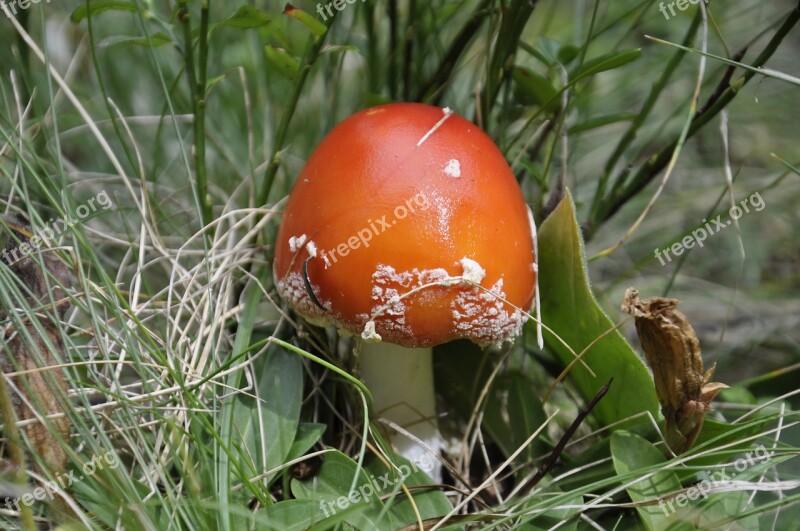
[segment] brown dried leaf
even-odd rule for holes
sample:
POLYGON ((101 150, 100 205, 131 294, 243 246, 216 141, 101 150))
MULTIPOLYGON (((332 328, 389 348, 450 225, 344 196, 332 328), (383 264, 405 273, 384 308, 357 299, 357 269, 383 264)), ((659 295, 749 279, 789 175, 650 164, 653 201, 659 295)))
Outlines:
POLYGON ((65 377, 53 352, 64 352, 60 334, 55 325, 46 320, 41 320, 39 324, 45 333, 46 339, 32 322, 25 323, 27 331, 31 339, 30 343, 24 339, 24 332, 12 331, 6 339, 8 351, 17 364, 13 364, 4 351, 2 357, 2 368, 4 373, 14 372, 21 373, 11 379, 15 389, 11 389, 11 399, 18 421, 38 419, 38 421, 27 425, 23 428, 31 445, 41 457, 52 474, 65 471, 67 457, 61 443, 69 439, 70 427, 68 418, 62 415, 56 418, 44 419, 47 415, 64 412, 63 402, 66 398, 68 389, 65 377), (48 348, 48 340, 54 349, 48 348))
POLYGON ((647 360, 653 373, 656 390, 665 420, 665 437, 672 451, 679 454, 691 448, 699 433, 711 401, 719 391, 727 387, 724 383, 709 382, 713 372, 713 367, 704 372, 699 341, 694 330, 685 315, 676 309, 679 300, 660 297, 651 297, 640 301, 638 290, 629 287, 625 294, 621 309, 634 316, 638 335, 647 360))
POLYGON ((26 299, 30 306, 38 311, 21 319, 22 325, 7 327, 4 334, 4 348, 0 349, 0 365, 4 373, 17 372, 12 379, 13 387, 11 400, 18 420, 39 420, 25 426, 24 430, 33 448, 42 458, 48 469, 53 473, 64 472, 67 457, 60 441, 67 441, 70 433, 69 419, 63 414, 68 387, 63 372, 59 366, 64 354, 63 342, 56 321, 64 316, 69 307, 69 301, 64 290, 71 285, 71 271, 55 253, 45 247, 40 239, 36 246, 31 233, 23 223, 7 223, 17 238, 10 238, 1 257, 27 290, 26 299), (54 413, 62 413, 60 417, 49 419, 43 418, 54 413), (48 306, 55 306, 56 312, 49 311, 48 306))

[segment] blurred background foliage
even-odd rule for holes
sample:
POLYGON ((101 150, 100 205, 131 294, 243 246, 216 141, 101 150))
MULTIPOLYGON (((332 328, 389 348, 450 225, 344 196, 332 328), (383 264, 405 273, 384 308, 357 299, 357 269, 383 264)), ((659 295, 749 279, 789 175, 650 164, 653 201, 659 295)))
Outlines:
MULTIPOLYGON (((104 189, 116 205, 59 237, 58 245, 76 269, 75 311, 61 329, 73 398, 65 405, 73 426, 73 468, 100 451, 117 452, 124 466, 108 474, 94 474, 62 494, 69 511, 48 503, 32 507, 41 522, 74 520, 89 528, 195 529, 371 527, 432 526, 452 510, 447 526, 606 528, 710 527, 791 529, 799 509, 788 485, 799 473, 793 460, 800 437, 793 427, 800 351, 798 204, 800 197, 798 126, 800 54, 800 7, 794 0, 711 2, 704 17, 696 4, 667 18, 652 1, 404 0, 256 2, 64 0, 16 7, 17 16, 0 22, 0 187, 4 217, 23 211, 34 226, 69 212, 104 189), (556 469, 535 488, 530 479, 593 392, 605 382, 570 376, 555 386, 566 360, 551 340, 539 351, 533 330, 499 354, 458 342, 437 349, 437 378, 443 427, 454 439, 448 456, 467 485, 414 494, 418 512, 402 494, 324 518, 318 502, 346 495, 351 487, 384 469, 363 440, 364 412, 346 342, 289 316, 274 292, 270 265, 280 206, 313 148, 335 124, 359 109, 389 101, 419 101, 451 108, 484 128, 506 155, 541 225, 570 190, 575 206, 552 223, 540 255, 571 258, 552 262, 568 269, 541 288, 544 297, 571 296, 577 315, 557 315, 548 323, 580 353, 599 333, 576 325, 592 318, 601 331, 625 319, 618 308, 625 288, 678 298, 698 333, 707 367, 717 363, 715 380, 729 383, 697 450, 707 460, 687 470, 648 454, 659 435, 645 418, 624 425, 650 441, 623 432, 611 438, 615 410, 655 411, 649 380, 616 386, 581 428, 556 469), (752 483, 694 506, 682 522, 630 503, 656 499, 697 480, 692 474, 731 462, 755 441, 780 450, 769 466, 742 481, 772 481, 757 497, 752 483), (662 267, 655 255, 728 208, 758 192, 766 205, 662 267), (654 468, 676 475, 643 491, 621 486, 654 468), (551 414, 556 416, 506 470, 499 467, 551 414), (469 502, 465 496, 496 471, 499 479, 469 502), (757 73, 695 52, 699 51, 772 71, 757 73), (584 276, 580 240, 584 239, 591 290, 580 291, 584 276), (681 151, 656 201, 657 190, 677 144, 681 151), (770 403, 740 430, 730 421, 770 403), (650 37, 690 47, 686 52, 650 37)), ((634 360, 639 347, 631 322, 620 327, 633 350, 618 337, 594 351, 597 372, 615 372, 611 357, 634 360)), ((15 512, 1 512, 5 527, 23 526, 15 512)), ((4 283, 4 312, 20 298, 4 283)), ((408 485, 427 484, 420 475, 408 485)))

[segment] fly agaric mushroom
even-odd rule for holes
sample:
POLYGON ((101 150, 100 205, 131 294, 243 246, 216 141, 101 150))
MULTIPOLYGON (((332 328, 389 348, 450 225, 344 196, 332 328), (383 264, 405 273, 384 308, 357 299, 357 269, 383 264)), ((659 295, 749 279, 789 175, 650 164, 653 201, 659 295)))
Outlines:
MULTIPOLYGON (((322 141, 309 158, 290 195, 276 241, 274 271, 278 292, 298 313, 316 324, 331 324, 364 340, 360 360, 362 376, 372 391, 378 414, 402 426, 437 453, 441 446, 436 420, 431 354, 432 346, 463 337, 481 345, 497 345, 514 338, 521 331, 536 292, 535 226, 514 175, 499 149, 477 126, 446 109, 416 103, 398 103, 369 108, 342 121, 322 141)), ((428 452, 409 438, 392 437, 397 452, 411 460, 422 458, 428 452)))

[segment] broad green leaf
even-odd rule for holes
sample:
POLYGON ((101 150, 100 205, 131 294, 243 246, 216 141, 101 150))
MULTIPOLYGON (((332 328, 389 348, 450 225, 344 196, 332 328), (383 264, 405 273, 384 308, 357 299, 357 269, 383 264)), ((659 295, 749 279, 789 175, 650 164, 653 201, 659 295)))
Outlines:
POLYGON ((620 52, 614 52, 595 58, 584 63, 578 72, 572 76, 571 82, 575 82, 581 79, 606 71, 619 68, 642 57, 642 53, 640 49, 633 49, 620 52))
MULTIPOLYGON (((520 446, 537 430, 543 425, 547 417, 539 398, 533 390, 531 383, 520 374, 515 374, 509 386, 508 391, 507 411, 509 419, 509 425, 515 441, 515 450, 520 446)), ((543 456, 547 450, 546 445, 542 443, 543 438, 547 434, 543 431, 539 438, 526 448, 522 455, 532 460, 543 456)))
POLYGON ((219 27, 229 27, 243 29, 250 29, 262 27, 271 24, 275 23, 274 16, 264 11, 250 5, 242 5, 234 14, 219 23, 219 27))
POLYGON ((718 401, 731 402, 739 404, 756 405, 757 403, 757 399, 749 389, 740 385, 733 385, 721 391, 717 398, 718 401))
POLYGON ((435 383, 437 391, 453 409, 454 413, 462 420, 468 420, 472 414, 478 398, 493 368, 493 362, 489 352, 467 340, 458 340, 434 347, 434 371, 435 383))
MULTIPOLYGON (((322 529, 333 529, 336 524, 346 521, 363 508, 358 505, 352 505, 344 509, 339 510, 334 501, 333 511, 329 502, 321 500, 303 499, 290 499, 278 503, 266 506, 256 516, 256 525, 253 529, 273 531, 298 531, 310 529, 316 524, 322 523, 322 529)), ((247 523, 243 521, 241 525, 232 529, 244 529, 247 523)))
MULTIPOLYGON (((701 508, 703 520, 699 523, 706 528, 711 529, 713 525, 714 521, 713 515, 717 514, 721 517, 715 520, 719 521, 723 521, 741 514, 747 507, 750 502, 752 492, 747 490, 723 493, 710 498, 708 504, 703 504, 701 508)), ((758 531, 761 529, 758 515, 750 515, 743 518, 736 518, 736 529, 742 531, 758 531)))
POLYGON ((287 462, 302 456, 317 443, 327 427, 327 424, 315 423, 300 423, 298 427, 294 441, 289 452, 286 457, 287 462))
MULTIPOLYGON (((598 305, 590 289, 587 273, 584 246, 576 218, 571 194, 567 191, 563 200, 540 227, 538 239, 542 320, 578 354, 600 337, 581 359, 596 373, 594 377, 580 362, 573 367, 568 376, 586 401, 590 400, 613 376, 614 381, 605 397, 595 407, 593 414, 604 426, 646 411, 656 416, 659 408, 652 377, 642 360, 632 349, 618 331, 611 331, 615 326, 598 305)), ((546 343, 565 366, 575 358, 552 334, 545 332, 546 343)))
POLYGON ((557 58, 560 63, 565 65, 569 63, 573 60, 578 56, 580 52, 580 48, 576 46, 572 45, 562 45, 558 51, 557 58))
MULTIPOLYGON (((514 372, 498 380, 491 392, 483 419, 483 424, 494 441, 498 444, 505 455, 512 455, 527 439, 534 432, 543 424, 546 418, 540 399, 533 390, 531 383, 521 374, 514 372), (504 418, 503 411, 507 412, 508 422, 504 418)), ((543 433, 522 452, 518 458, 521 463, 528 463, 544 455, 548 450, 548 446, 544 442, 547 434, 543 433)))
POLYGON ((295 19, 305 26, 308 29, 318 38, 325 34, 327 31, 327 27, 313 16, 299 8, 295 7, 290 4, 286 4, 283 14, 295 19))
POLYGON ((516 84, 517 90, 522 101, 527 101, 540 106, 544 106, 546 111, 552 112, 559 107, 559 98, 556 97, 557 91, 549 80, 537 73, 523 67, 515 67, 513 71, 513 78, 516 84))
POLYGON ((318 475, 309 480, 303 481, 295 479, 291 480, 291 492, 294 497, 300 499, 310 499, 316 501, 320 520, 331 518, 340 518, 343 511, 347 513, 345 520, 356 529, 395 529, 402 526, 392 513, 384 510, 384 504, 379 497, 384 493, 382 478, 371 479, 364 469, 358 470, 357 463, 339 451, 326 453, 318 475), (357 481, 353 487, 353 478, 357 481))
POLYGON ((109 0, 94 0, 88 3, 84 3, 73 11, 70 16, 70 20, 75 24, 90 16, 94 16, 105 11, 113 11, 136 12, 137 8, 136 4, 131 1, 109 0))
POLYGON ((572 126, 567 130, 571 134, 578 133, 598 128, 607 125, 624 121, 634 121, 638 115, 634 113, 628 113, 624 112, 607 115, 598 116, 572 126))
POLYGON ((549 66, 551 66, 558 61, 558 54, 561 47, 561 43, 553 38, 545 36, 541 36, 536 39, 535 46, 536 54, 543 62, 549 66))
MULTIPOLYGON (((279 466, 285 462, 292 449, 298 429, 303 387, 303 371, 301 361, 299 357, 279 347, 272 347, 266 355, 252 364, 257 386, 254 391, 255 398, 242 394, 234 401, 234 440, 241 444, 241 459, 252 467, 252 471, 257 474, 279 466)), ((268 482, 274 476, 266 478, 268 482)))
POLYGON ((298 74, 300 66, 298 60, 290 55, 285 49, 276 47, 269 44, 265 46, 265 53, 272 70, 276 71, 284 77, 290 80, 294 80, 298 74))
MULTIPOLYGON (((306 529, 315 523, 323 519, 323 514, 320 502, 313 500, 299 499, 292 499, 266 506, 259 514, 259 516, 264 516, 268 530, 283 531, 300 531, 306 529)), ((259 529, 263 529, 265 524, 264 522, 259 522, 259 529)))
MULTIPOLYGON (((680 481, 672 470, 660 470, 651 475, 658 467, 666 462, 664 454, 644 438, 623 430, 613 432, 610 448, 615 469, 622 482, 626 484, 639 477, 650 476, 631 485, 625 489, 633 502, 639 502, 656 500, 665 494, 681 490, 680 481)), ((666 529, 673 514, 663 502, 655 505, 642 505, 635 508, 648 528, 654 530, 666 529)))
MULTIPOLYGON (((402 483, 408 487, 429 485, 433 482, 427 473, 433 466, 433 461, 427 461, 421 460, 417 463, 412 463, 401 456, 395 455, 394 462, 399 470, 389 470, 379 459, 371 459, 365 468, 379 488, 384 488, 378 495, 383 496, 394 493, 393 497, 386 499, 385 503, 396 519, 406 526, 416 522, 415 512, 407 496, 400 488, 402 483)), ((422 519, 434 518, 443 516, 451 511, 453 506, 443 492, 439 489, 412 491, 414 503, 422 519)))
POLYGON ((241 29, 256 29, 263 40, 262 42, 271 42, 276 43, 286 48, 290 47, 291 42, 287 32, 274 13, 270 13, 249 5, 244 5, 238 8, 236 12, 216 25, 212 25, 212 29, 217 29, 215 27, 241 29))

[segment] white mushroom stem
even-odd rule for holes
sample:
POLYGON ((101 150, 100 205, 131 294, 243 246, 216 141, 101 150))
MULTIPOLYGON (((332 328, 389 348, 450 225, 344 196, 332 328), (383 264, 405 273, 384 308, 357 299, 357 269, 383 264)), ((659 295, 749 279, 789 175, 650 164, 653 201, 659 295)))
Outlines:
POLYGON ((434 464, 434 469, 425 471, 434 481, 441 482, 441 466, 437 456, 442 448, 442 440, 436 420, 436 409, 431 348, 408 348, 385 342, 363 342, 360 356, 361 374, 374 398, 373 410, 376 416, 392 421, 422 441, 427 448, 399 432, 392 434, 390 440, 396 452, 413 463, 434 464))

